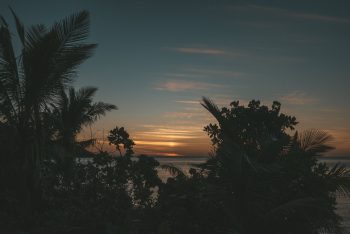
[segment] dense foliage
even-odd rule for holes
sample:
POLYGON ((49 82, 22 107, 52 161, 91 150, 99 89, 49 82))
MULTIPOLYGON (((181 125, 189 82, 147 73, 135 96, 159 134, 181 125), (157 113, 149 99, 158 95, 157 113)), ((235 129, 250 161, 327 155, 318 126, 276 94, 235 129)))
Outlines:
POLYGON ((337 191, 349 186, 349 181, 334 187, 334 185, 339 176, 349 177, 349 172, 340 175, 336 170, 344 171, 341 167, 330 171, 326 165, 318 162, 316 157, 333 148, 327 144, 331 138, 325 131, 309 130, 301 134, 295 133, 293 137, 287 134, 286 129, 293 130, 297 123, 295 117, 283 115, 280 111, 280 104, 275 101, 270 109, 253 100, 249 103, 248 107, 240 106, 238 102, 233 102, 230 109, 224 108, 220 110, 209 99, 203 99, 203 105, 217 120, 219 125, 210 125, 205 128, 216 147, 216 155, 201 167, 209 173, 208 179, 214 184, 223 184, 222 188, 231 198, 225 202, 230 214, 232 227, 242 233, 312 233, 316 233, 322 230, 337 231, 339 224, 339 218, 335 213, 335 198, 337 191))
POLYGON ((165 167, 174 174, 174 178, 170 178, 161 191, 158 204, 163 217, 163 221, 169 225, 173 233, 323 233, 340 233, 340 218, 335 212, 336 196, 340 194, 349 195, 350 181, 350 172, 339 164, 330 169, 325 163, 318 162, 317 157, 333 148, 328 144, 331 138, 327 133, 316 130, 309 130, 299 134, 289 135, 286 130, 293 130, 297 123, 294 117, 280 113, 280 103, 274 102, 271 109, 254 100, 246 107, 236 102, 231 103, 230 109, 226 108, 220 109, 208 99, 204 98, 203 105, 217 120, 219 124, 210 124, 204 128, 212 140, 215 151, 214 155, 196 169, 191 169, 189 175, 170 167, 165 167))
POLYGON ((18 200, 5 195, 0 202, 3 208, 0 213, 0 224, 2 232, 17 233, 23 232, 36 233, 129 233, 138 225, 136 218, 143 213, 138 210, 146 210, 154 205, 155 199, 153 190, 161 183, 155 168, 160 164, 152 158, 141 156, 137 161, 127 157, 114 157, 102 152, 91 160, 81 159, 86 161, 73 161, 69 158, 62 161, 49 160, 42 163, 42 180, 41 187, 43 195, 41 201, 36 203, 37 207, 29 211, 21 207, 18 200))

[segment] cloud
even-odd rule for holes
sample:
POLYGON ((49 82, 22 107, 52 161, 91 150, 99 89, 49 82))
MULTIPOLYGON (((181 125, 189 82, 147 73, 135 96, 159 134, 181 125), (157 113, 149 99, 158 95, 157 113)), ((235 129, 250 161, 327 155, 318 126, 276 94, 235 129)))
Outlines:
MULTIPOLYGON (((200 126, 189 125, 183 126, 176 126, 178 125, 173 126, 157 124, 144 124, 146 125, 142 125, 139 127, 146 129, 152 129, 154 132, 155 130, 165 134, 171 133, 174 134, 191 134, 198 131, 198 127, 200 126)), ((202 132, 202 130, 199 131, 202 132)), ((200 129, 202 128, 201 126, 200 129)))
POLYGON ((212 76, 229 77, 239 77, 244 75, 246 74, 241 72, 229 70, 223 70, 217 69, 219 70, 211 69, 206 69, 194 68, 190 68, 192 69, 188 69, 188 71, 197 74, 202 74, 206 76, 212 76))
POLYGON ((192 125, 188 125, 174 124, 170 125, 143 125, 138 127, 138 131, 132 133, 134 139, 136 144, 135 149, 136 152, 146 154, 155 155, 178 156, 186 154, 187 155, 206 155, 209 149, 210 143, 208 138, 203 131, 203 126, 197 126, 192 123, 192 125))
POLYGON ((215 48, 205 47, 201 47, 197 46, 199 47, 168 47, 164 48, 166 49, 180 53, 188 54, 192 54, 208 56, 212 56, 231 57, 242 57, 247 56, 247 55, 238 51, 231 50, 225 49, 215 48))
POLYGON ((227 51, 220 49, 212 48, 194 47, 176 47, 174 48, 168 48, 171 50, 182 53, 197 54, 214 56, 223 55, 231 55, 231 53, 227 51))
POLYGON ((246 7, 251 8, 265 11, 269 11, 270 13, 281 14, 291 17, 296 18, 307 20, 320 21, 328 22, 343 23, 350 23, 350 19, 349 18, 345 18, 333 16, 323 15, 311 13, 305 13, 297 12, 277 7, 268 6, 254 5, 249 5, 246 7))
POLYGON ((291 93, 281 97, 281 100, 288 104, 295 105, 303 105, 312 104, 316 102, 317 100, 308 96, 304 93, 300 91, 294 91, 291 93))
POLYGON ((328 16, 315 14, 294 13, 291 13, 287 15, 289 15, 295 17, 304 19, 309 20, 313 20, 326 21, 331 22, 346 23, 350 23, 350 19, 337 17, 332 16, 328 16))
POLYGON ((199 126, 179 125, 173 126, 151 125, 145 125, 138 131, 134 133, 135 140, 144 145, 152 144, 150 142, 155 142, 155 144, 166 146, 173 146, 172 142, 173 143, 177 144, 185 144, 187 139, 196 139, 205 137, 205 134, 203 132, 203 126, 199 126))
POLYGON ((187 104, 192 104, 199 105, 200 103, 200 101, 198 100, 178 100, 174 102, 178 103, 187 104))
POLYGON ((221 69, 211 69, 199 67, 194 67, 190 66, 190 67, 178 69, 172 72, 167 72, 160 75, 164 77, 169 79, 167 80, 175 80, 179 79, 182 80, 186 80, 190 79, 193 80, 197 80, 207 78, 206 80, 211 79, 225 78, 234 79, 239 79, 246 78, 248 74, 240 71, 221 69))
POLYGON ((184 79, 189 78, 202 78, 204 77, 203 74, 197 74, 189 72, 187 73, 165 73, 164 76, 172 78, 180 78, 184 79))
POLYGON ((164 115, 164 117, 169 118, 174 118, 179 119, 181 118, 190 119, 197 115, 197 113, 185 112, 166 112, 164 115))
POLYGON ((152 146, 161 146, 172 147, 176 147, 182 145, 183 143, 176 142, 172 141, 147 141, 139 140, 135 140, 135 144, 138 145, 143 146, 141 145, 145 146, 143 145, 152 146))
MULTIPOLYGON (((305 62, 304 58, 290 56, 272 55, 266 55, 266 53, 257 53, 257 47, 252 50, 244 50, 234 49, 226 50, 209 48, 197 47, 166 47, 166 49, 182 53, 189 54, 194 54, 212 56, 222 56, 220 57, 228 60, 240 58, 241 59, 252 59, 268 61, 274 62, 281 62, 296 63, 305 62)), ((236 71, 222 70, 216 70, 204 69, 202 70, 194 68, 192 71, 189 68, 186 73, 169 73, 165 74, 166 76, 183 78, 190 77, 207 77, 211 76, 232 77, 240 77, 247 74, 240 72, 236 71)))
POLYGON ((174 92, 184 91, 195 90, 207 90, 213 88, 221 88, 224 86, 217 84, 208 83, 202 82, 188 81, 182 80, 174 80, 170 81, 167 81, 163 83, 159 84, 155 87, 155 89, 160 90, 164 90, 174 92))
POLYGON ((209 115, 203 110, 205 109, 195 108, 197 109, 193 109, 182 112, 166 112, 164 115, 164 117, 168 118, 172 118, 181 119, 181 118, 188 119, 192 119, 202 117, 206 117, 209 115))

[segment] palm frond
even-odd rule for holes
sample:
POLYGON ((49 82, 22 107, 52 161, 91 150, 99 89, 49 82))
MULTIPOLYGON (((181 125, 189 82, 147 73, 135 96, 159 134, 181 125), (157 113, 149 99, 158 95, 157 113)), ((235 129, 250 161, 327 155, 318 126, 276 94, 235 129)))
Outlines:
POLYGON ((349 196, 350 194, 350 170, 346 168, 343 164, 338 163, 332 167, 328 172, 326 175, 326 177, 330 184, 335 187, 336 190, 339 194, 349 196))
POLYGON ((3 16, 0 15, 0 27, 8 27, 8 23, 7 22, 3 17, 3 16))
MULTIPOLYGON (((93 95, 94 96, 98 89, 95 87, 83 87, 81 88, 77 91, 75 95, 78 100, 92 100, 93 95)), ((72 87, 71 90, 74 90, 72 87)))
POLYGON ((61 43, 61 48, 64 48, 66 46, 74 46, 76 42, 80 42, 86 39, 87 39, 89 32, 89 13, 86 11, 82 11, 75 14, 73 14, 65 18, 65 19, 55 23, 52 29, 57 35, 62 44, 61 43))
POLYGON ((180 169, 172 164, 162 164, 164 165, 159 166, 163 169, 169 172, 172 176, 181 177, 185 178, 186 176, 184 172, 180 169))
POLYGON ((24 47, 25 44, 25 29, 23 24, 18 17, 14 11, 11 7, 9 7, 12 14, 15 20, 16 24, 17 32, 19 36, 21 42, 24 47))
POLYGON ((18 74, 17 66, 17 62, 12 44, 10 30, 6 27, 7 23, 3 20, 3 25, 0 26, 0 101, 6 110, 6 117, 8 120, 13 119, 14 116, 17 116, 17 109, 20 104, 19 98, 20 94, 20 84, 18 74))
POLYGON ((320 156, 320 155, 333 149, 335 149, 329 143, 333 138, 331 135, 326 132, 320 130, 314 129, 309 129, 311 130, 306 130, 301 133, 298 137, 298 142, 301 149, 306 152, 312 154, 316 156, 320 156))
POLYGON ((99 117, 103 116, 107 113, 106 112, 113 110, 115 110, 119 109, 115 105, 102 102, 92 103, 91 107, 87 113, 88 116, 90 116, 92 121, 96 121, 99 117))
POLYGON ((92 55, 94 48, 96 48, 96 44, 88 44, 82 43, 87 37, 89 33, 89 13, 86 11, 81 11, 68 17, 61 21, 55 23, 50 32, 56 40, 56 46, 54 54, 55 72, 59 76, 68 78, 75 73, 74 69, 84 61, 92 55))
POLYGON ((25 42, 24 46, 25 54, 22 56, 29 56, 29 58, 31 58, 35 56, 37 54, 33 52, 39 52, 40 47, 41 48, 44 41, 45 37, 47 34, 47 29, 44 25, 40 24, 36 24, 38 25, 33 25, 28 28, 25 33, 25 42))
POLYGON ((203 102, 201 104, 204 108, 208 110, 217 120, 220 123, 222 119, 221 112, 217 105, 210 99, 206 97, 203 97, 202 100, 203 102))
POLYGON ((112 110, 117 109, 115 105, 105 103, 101 102, 93 103, 93 97, 98 89, 94 87, 84 87, 76 90, 72 87, 66 92, 62 90, 58 101, 54 108, 53 114, 54 114, 54 124, 58 133, 58 141, 69 143, 70 145, 77 144, 83 144, 87 146, 95 141, 80 142, 76 142, 76 135, 81 131, 83 127, 91 124, 97 120, 101 116, 112 110))
POLYGON ((42 102, 55 100, 61 89, 69 84, 76 73, 76 67, 91 56, 96 45, 94 44, 85 44, 84 41, 87 37, 88 33, 89 19, 89 14, 84 11, 72 15, 61 21, 55 23, 53 27, 47 32, 43 26, 38 25, 30 28, 26 35, 26 43, 25 52, 23 59, 26 75, 26 88, 28 98, 38 102, 42 102))

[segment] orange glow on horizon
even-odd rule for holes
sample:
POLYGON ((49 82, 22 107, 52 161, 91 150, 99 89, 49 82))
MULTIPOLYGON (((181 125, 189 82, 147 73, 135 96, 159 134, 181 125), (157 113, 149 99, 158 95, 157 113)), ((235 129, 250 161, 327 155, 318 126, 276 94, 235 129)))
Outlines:
MULTIPOLYGON (((210 139, 199 124, 195 125, 180 124, 176 125, 168 125, 161 124, 159 125, 142 125, 130 131, 130 136, 134 141, 136 145, 134 146, 135 155, 143 154, 157 156, 205 156, 212 152, 212 148, 210 139)), ((323 130, 324 130, 332 135, 334 139, 331 143, 336 149, 325 154, 327 156, 348 156, 350 151, 350 138, 349 136, 350 128, 346 127, 332 126, 325 126, 323 130)), ((94 135, 98 140, 96 141, 99 147, 93 146, 88 149, 95 152, 102 149, 113 154, 116 152, 115 146, 109 144, 107 137, 107 132, 99 131, 94 135)), ((308 119, 304 116, 301 117, 301 123, 306 123, 298 125, 298 131, 302 131, 309 128, 315 128, 318 126, 314 126, 309 123, 311 118, 308 119)), ((89 139, 89 137, 81 137, 80 135, 79 140, 89 139)), ((294 134, 294 132, 289 132, 289 134, 294 134)))
POLYGON ((184 156, 181 154, 176 153, 172 153, 158 152, 160 153, 155 153, 152 155, 158 156, 162 156, 175 157, 184 156))
POLYGON ((140 145, 155 146, 161 146, 174 147, 178 146, 183 145, 182 143, 174 142, 170 141, 172 142, 162 141, 145 141, 139 140, 141 141, 136 140, 135 143, 136 145, 140 145))

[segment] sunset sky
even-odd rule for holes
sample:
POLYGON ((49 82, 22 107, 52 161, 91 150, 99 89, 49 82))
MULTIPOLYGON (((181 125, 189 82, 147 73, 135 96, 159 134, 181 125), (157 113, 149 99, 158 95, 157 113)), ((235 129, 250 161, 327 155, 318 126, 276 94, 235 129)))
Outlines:
MULTIPOLYGON (((36 23, 50 25, 55 21, 80 10, 88 10, 91 14, 91 34, 89 41, 99 44, 95 55, 80 67, 75 86, 95 86, 99 88, 96 100, 117 104, 119 110, 111 112, 92 127, 93 135, 100 138, 116 125, 125 127, 136 143, 136 153, 174 156, 179 155, 206 156, 210 151, 210 140, 203 131, 203 127, 214 120, 199 104, 202 96, 211 97, 219 106, 226 106, 235 99, 245 103, 252 99, 258 99, 268 106, 275 100, 282 102, 282 112, 296 116, 299 123, 298 130, 316 128, 329 131, 335 138, 333 143, 337 149, 331 154, 337 156, 350 156, 350 0, 310 1, 277 1, 163 0, 159 1, 133 0, 118 1, 76 0, 46 1, 0 0, 0 14, 14 25, 8 6, 12 7, 27 26, 36 23)), ((89 137, 91 133, 87 129, 80 137, 89 137)))

